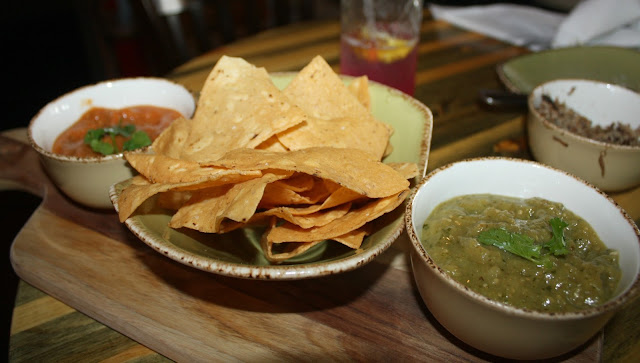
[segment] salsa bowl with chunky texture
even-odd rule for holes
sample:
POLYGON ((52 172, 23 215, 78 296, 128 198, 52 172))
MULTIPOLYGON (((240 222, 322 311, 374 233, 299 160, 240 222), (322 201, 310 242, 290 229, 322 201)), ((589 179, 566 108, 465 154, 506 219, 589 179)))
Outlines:
MULTIPOLYGON (((604 193, 586 182, 560 170, 532 161, 504 158, 479 158, 460 161, 437 169, 428 174, 414 190, 406 209, 405 222, 412 246, 411 260, 414 277, 423 302, 441 325, 462 341, 480 350, 497 356, 515 359, 544 359, 568 353, 586 343, 600 331, 614 313, 637 297, 640 286, 640 231, 625 211, 604 193), (619 270, 619 280, 611 292, 611 296, 598 304, 567 312, 561 310, 550 312, 543 309, 522 308, 494 299, 490 299, 454 279, 444 266, 437 263, 421 239, 425 221, 438 205, 453 198, 472 194, 490 194, 524 199, 537 197, 562 205, 589 224, 604 244, 607 251, 617 251, 619 270)), ((473 248, 497 248, 493 246, 482 246, 478 242, 473 248)), ((499 288, 507 281, 505 276, 496 284, 499 288)), ((525 287, 520 283, 518 288, 525 287)))
POLYGON ((569 172, 587 181, 605 191, 620 191, 640 185, 640 98, 640 94, 624 87, 604 82, 575 79, 559 79, 543 83, 536 87, 529 96, 528 101, 529 112, 527 122, 527 129, 530 148, 535 159, 540 162, 569 172))
POLYGON ((53 151, 56 139, 90 109, 100 108, 115 110, 141 106, 150 106, 172 110, 183 117, 191 117, 195 109, 194 96, 182 86, 165 79, 149 77, 139 77, 110 80, 78 88, 52 101, 42 108, 29 124, 28 133, 30 144, 38 153, 45 170, 56 186, 68 197, 78 203, 91 208, 108 209, 113 208, 109 195, 110 185, 132 177, 135 173, 128 165, 121 151, 106 155, 101 154, 88 156, 68 155, 53 151))

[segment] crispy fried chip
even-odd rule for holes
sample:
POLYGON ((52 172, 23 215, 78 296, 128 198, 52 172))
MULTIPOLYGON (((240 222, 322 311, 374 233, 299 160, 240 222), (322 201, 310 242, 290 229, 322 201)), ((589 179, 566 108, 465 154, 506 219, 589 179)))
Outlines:
POLYGON ((273 263, 279 263, 301 254, 324 241, 331 240, 353 249, 359 249, 376 224, 370 222, 398 207, 408 194, 411 179, 418 176, 417 164, 409 163, 381 163, 382 158, 393 150, 389 142, 393 129, 373 116, 367 76, 354 78, 347 86, 322 57, 316 57, 281 91, 274 85, 265 69, 256 67, 239 58, 223 56, 211 71, 201 91, 196 111, 192 119, 178 118, 153 142, 149 153, 126 153, 125 158, 138 173, 121 192, 116 207, 121 222, 136 213, 145 213, 154 207, 173 214, 168 226, 175 229, 186 228, 205 233, 223 233, 254 224, 268 227, 260 241, 265 257, 273 263))
POLYGON ((335 189, 340 187, 331 181, 315 178, 309 175, 300 173, 309 177, 314 182, 308 190, 304 190, 300 187, 296 187, 288 184, 284 181, 279 182, 275 182, 267 186, 264 196, 260 203, 259 207, 263 209, 275 208, 279 206, 311 204, 315 204, 321 202, 331 195, 335 189))
POLYGON ((389 163, 387 164, 399 173, 406 179, 411 179, 417 177, 419 174, 418 168, 416 164, 414 163, 401 163, 398 162, 394 163, 389 163))
POLYGON ((329 196, 326 198, 322 204, 315 204, 305 207, 280 207, 287 209, 287 213, 294 215, 308 215, 324 209, 332 208, 343 204, 367 199, 366 197, 345 187, 339 187, 329 196))
POLYGON ((389 196, 405 189, 409 186, 409 182, 400 174, 387 165, 374 159, 371 155, 356 149, 324 147, 316 147, 282 153, 251 149, 238 149, 230 151, 221 158, 206 165, 222 167, 239 170, 256 170, 277 169, 301 172, 321 178, 331 180, 338 184, 370 198, 379 198, 389 196))
POLYGON ((370 234, 370 233, 366 225, 360 228, 349 232, 343 235, 337 237, 333 237, 332 240, 339 242, 353 249, 359 249, 365 237, 370 234))
POLYGON ((282 144, 278 138, 274 135, 262 143, 257 146, 256 145, 256 149, 262 149, 270 151, 281 152, 285 152, 289 150, 282 144))
POLYGON ((213 187, 228 184, 232 184, 256 178, 263 174, 259 171, 250 171, 222 170, 204 179, 199 179, 186 182, 176 183, 152 183, 144 177, 139 175, 133 178, 133 182, 121 192, 118 202, 118 212, 120 221, 122 222, 129 218, 141 204, 151 197, 159 193, 170 191, 187 191, 213 187))
POLYGON ((268 235, 270 229, 274 228, 278 218, 272 217, 269 221, 269 229, 263 235, 261 239, 261 246, 267 260, 277 263, 284 261, 301 254, 305 252, 314 246, 322 242, 323 241, 318 241, 303 243, 292 243, 284 244, 282 249, 278 251, 274 251, 274 243, 267 240, 266 236, 268 235))
POLYGON ((254 214, 264 191, 266 185, 276 180, 288 177, 289 174, 276 174, 268 173, 259 178, 254 179, 231 185, 225 185, 196 191, 188 202, 178 210, 171 220, 169 226, 173 228, 185 227, 208 233, 219 233, 222 221, 227 218, 237 222, 247 222, 254 214))
POLYGON ((278 133, 278 138, 284 146, 291 150, 302 148, 300 140, 305 140, 309 146, 334 146, 341 147, 345 145, 365 151, 369 153, 379 160, 384 156, 391 131, 387 125, 377 120, 359 100, 344 84, 322 57, 317 56, 299 72, 289 85, 284 89, 283 93, 310 116, 305 123, 299 125, 294 129, 278 133), (332 128, 330 120, 337 122, 332 128))
MULTIPOLYGON (((122 190, 118 200, 118 212, 121 223, 131 216, 137 208, 149 198, 156 194, 176 188, 176 184, 152 184, 147 179, 139 175, 132 178, 131 184, 126 188, 122 190)), ((190 183, 182 183, 182 185, 191 185, 196 183, 192 182, 190 183)))
POLYGON ((281 262, 304 252, 313 246, 327 239, 334 240, 354 249, 359 248, 365 236, 371 233, 366 223, 377 218, 381 215, 391 211, 401 204, 410 191, 406 190, 396 195, 374 200, 359 209, 353 210, 341 217, 323 226, 305 229, 291 223, 286 223, 278 227, 273 221, 263 236, 261 242, 266 258, 273 262, 281 262), (276 251, 276 246, 285 245, 280 251, 276 251))
POLYGON ((283 93, 290 100, 304 110, 308 115, 322 119, 334 119, 348 116, 356 118, 373 119, 371 114, 348 89, 339 77, 322 57, 317 56, 295 76, 293 80, 284 88, 283 93))
POLYGON ((199 163, 191 161, 171 158, 163 155, 151 154, 143 154, 132 152, 134 153, 125 153, 125 157, 131 166, 153 183, 180 183, 189 182, 207 179, 219 172, 224 172, 228 173, 228 169, 207 167, 202 167, 199 163))
POLYGON ((299 242, 310 242, 335 238, 346 234, 365 225, 368 222, 394 209, 403 202, 408 193, 408 189, 388 197, 372 200, 360 208, 350 210, 347 214, 342 217, 337 219, 326 225, 315 228, 305 229, 291 223, 287 223, 271 228, 267 233, 266 240, 270 243, 299 242))
POLYGON ((275 216, 306 229, 309 228, 323 226, 345 215, 350 209, 352 203, 345 203, 334 208, 307 214, 297 214, 291 213, 296 209, 288 207, 279 207, 268 210, 264 212, 255 213, 256 218, 260 218, 268 216, 275 216))
POLYGON ((307 122, 302 123, 277 135, 280 142, 290 150, 298 150, 311 147, 320 147, 325 146, 341 148, 354 148, 369 152, 379 160, 384 156, 385 150, 379 147, 382 138, 386 139, 383 143, 387 143, 387 131, 382 132, 380 128, 379 137, 369 137, 372 126, 366 122, 360 122, 348 117, 327 120, 310 118, 307 122))
POLYGON ((156 206, 160 208, 176 211, 186 203, 193 196, 193 191, 169 191, 158 194, 156 200, 156 206))
POLYGON ((365 74, 365 76, 361 76, 356 78, 348 84, 348 89, 358 100, 368 111, 371 111, 371 102, 370 95, 368 87, 368 78, 365 74))
POLYGON ((291 103, 273 83, 265 69, 256 67, 239 58, 223 56, 212 70, 204 84, 193 119, 190 132, 181 151, 181 158, 197 161, 210 161, 235 148, 253 148, 264 142, 276 134, 306 120, 307 116, 300 108, 291 103))
POLYGON ((176 159, 180 158, 182 151, 182 147, 190 133, 191 129, 192 120, 181 117, 172 122, 153 142, 151 148, 155 153, 176 159))

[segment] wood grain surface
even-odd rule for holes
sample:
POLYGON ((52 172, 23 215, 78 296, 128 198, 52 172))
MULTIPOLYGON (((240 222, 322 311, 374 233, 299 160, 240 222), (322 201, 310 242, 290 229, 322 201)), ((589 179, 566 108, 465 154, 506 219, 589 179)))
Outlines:
MULTIPOLYGON (((404 233, 385 254, 357 270, 330 277, 299 281, 259 281, 236 279, 203 272, 167 259, 140 242, 118 221, 115 212, 90 210, 71 203, 52 186, 40 168, 34 150, 18 141, 21 130, 11 138, 0 138, 0 179, 8 180, 44 199, 12 244, 11 261, 21 279, 12 324, 9 357, 13 362, 58 361, 324 361, 501 361, 463 344, 441 327, 422 303, 407 264, 408 242, 404 233)), ((476 101, 479 88, 502 88, 494 72, 497 64, 527 51, 431 19, 426 13, 419 51, 418 84, 415 96, 435 113, 429 170, 463 158, 492 155, 529 158, 524 135, 524 112, 485 109, 476 101)), ((271 72, 299 70, 318 53, 339 71, 339 23, 324 21, 271 30, 199 57, 167 75, 197 93, 217 59, 224 54, 242 57, 271 72)), ((583 362, 637 361, 640 356, 640 307, 636 302, 614 317, 604 330, 581 348, 554 361, 583 362)), ((640 188, 612 196, 638 221, 640 217, 640 188)))
MULTIPOLYGON (((239 360, 243 361, 394 360, 466 361, 472 359, 494 359, 459 342, 438 324, 422 304, 406 263, 407 240, 405 234, 380 259, 354 271, 319 279, 286 282, 245 280, 214 275, 175 262, 148 248, 119 223, 114 213, 87 210, 68 201, 47 183, 43 202, 23 228, 12 246, 11 259, 15 270, 22 279, 44 291, 48 296, 18 305, 16 313, 34 304, 47 304, 47 316, 39 318, 50 322, 78 311, 170 359, 181 361, 239 360)), ((33 344, 33 330, 43 324, 21 326, 19 318, 11 330, 16 343, 33 344)), ((593 361, 599 354, 599 341, 597 337, 571 357, 571 361, 593 361)), ((32 350, 20 359, 37 360, 46 359, 47 355, 38 355, 32 350)), ((24 145, 24 162, 34 162, 31 149, 24 145)), ((31 169, 37 165, 22 164, 19 169, 31 169)), ((83 334, 85 330, 81 327, 75 334, 83 334)))

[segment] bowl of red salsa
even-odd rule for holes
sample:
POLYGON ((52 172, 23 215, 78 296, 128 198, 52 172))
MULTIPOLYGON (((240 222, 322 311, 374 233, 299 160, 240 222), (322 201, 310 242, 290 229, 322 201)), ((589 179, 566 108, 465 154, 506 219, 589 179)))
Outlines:
POLYGON ((144 152, 157 136, 176 119, 181 117, 190 118, 195 110, 195 101, 192 93, 183 86, 166 79, 151 77, 139 77, 110 80, 82 87, 65 94, 45 105, 31 121, 28 130, 29 142, 39 154, 44 168, 52 180, 64 194, 76 202, 91 208, 113 208, 107 192, 112 184, 132 177, 135 173, 123 157, 125 151, 144 152))

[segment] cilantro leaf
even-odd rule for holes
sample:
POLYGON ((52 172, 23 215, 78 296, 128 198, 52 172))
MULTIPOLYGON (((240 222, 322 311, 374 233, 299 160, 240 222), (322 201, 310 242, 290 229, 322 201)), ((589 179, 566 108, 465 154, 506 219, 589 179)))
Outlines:
POLYGON ((131 124, 124 126, 121 130, 121 134, 126 137, 128 137, 133 134, 136 130, 136 129, 135 125, 131 124))
POLYGON ((548 221, 552 229, 552 239, 542 244, 536 244, 534 240, 530 237, 522 234, 510 232, 503 228, 495 228, 483 231, 477 236, 477 240, 484 245, 491 245, 529 260, 535 263, 549 267, 551 262, 544 252, 546 248, 549 252, 556 256, 565 255, 569 252, 566 246, 563 231, 569 225, 559 218, 555 217, 548 221))
POLYGON ((100 153, 104 155, 109 155, 115 153, 115 148, 112 144, 98 140, 94 139, 88 143, 90 147, 91 147, 93 151, 100 153))
POLYGON ((545 264, 545 260, 542 255, 542 246, 535 244, 533 239, 531 237, 521 234, 510 232, 503 228, 494 228, 480 233, 477 238, 480 243, 487 245, 492 245, 508 252, 515 254, 538 264, 545 264))
POLYGON ((149 136, 143 131, 137 131, 132 134, 130 139, 125 142, 123 146, 123 149, 128 151, 133 150, 150 145, 151 145, 151 140, 149 136))
POLYGON ((550 252, 557 256, 560 255, 566 255, 568 252, 564 238, 564 228, 568 226, 568 224, 562 220, 556 217, 557 218, 552 218, 549 222, 552 228, 552 239, 548 241, 543 245, 550 250, 550 252))
POLYGON ((119 135, 129 139, 123 143, 123 149, 126 151, 134 150, 151 144, 151 138, 143 131, 136 131, 136 127, 132 124, 122 125, 122 119, 117 126, 89 130, 85 135, 84 143, 90 146, 93 151, 105 155, 109 155, 119 152, 115 138, 119 135), (111 143, 102 140, 106 136, 110 137, 111 143))
POLYGON ((84 143, 90 145, 93 140, 99 140, 103 137, 105 133, 105 129, 94 129, 90 130, 85 134, 84 143))

